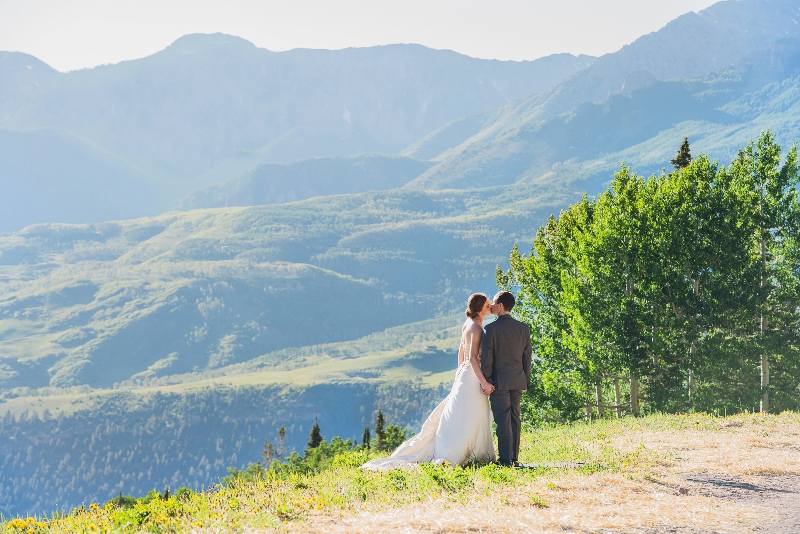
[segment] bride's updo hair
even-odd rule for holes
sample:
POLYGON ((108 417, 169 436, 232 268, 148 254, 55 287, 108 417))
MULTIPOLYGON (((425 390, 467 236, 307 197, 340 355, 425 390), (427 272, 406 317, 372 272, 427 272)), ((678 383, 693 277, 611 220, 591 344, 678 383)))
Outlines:
POLYGON ((470 296, 468 300, 467 307, 465 313, 467 318, 473 319, 479 315, 488 299, 486 295, 482 293, 475 293, 470 296))

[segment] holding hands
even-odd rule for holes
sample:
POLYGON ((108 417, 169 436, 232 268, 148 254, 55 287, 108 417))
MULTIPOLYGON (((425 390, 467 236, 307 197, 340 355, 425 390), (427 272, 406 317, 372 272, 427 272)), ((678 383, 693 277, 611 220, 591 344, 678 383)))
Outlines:
POLYGON ((485 395, 489 396, 495 389, 495 387, 490 383, 485 381, 481 386, 481 390, 485 395))

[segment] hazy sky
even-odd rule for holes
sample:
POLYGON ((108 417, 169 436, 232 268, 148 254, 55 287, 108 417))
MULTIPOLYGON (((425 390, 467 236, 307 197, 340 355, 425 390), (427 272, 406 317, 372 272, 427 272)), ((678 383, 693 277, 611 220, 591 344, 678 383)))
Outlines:
POLYGON ((599 55, 611 52, 649 32, 655 31, 682 13, 701 10, 716 2, 709 0, 312 0, 0 0, 0 50, 22 51, 33 55, 62 71, 146 56, 162 49, 184 34, 222 32, 242 37, 261 47, 277 51, 300 47, 329 49, 395 43, 418 43, 437 49, 451 49, 474 57, 518 60, 533 59, 554 53, 565 52, 599 55))

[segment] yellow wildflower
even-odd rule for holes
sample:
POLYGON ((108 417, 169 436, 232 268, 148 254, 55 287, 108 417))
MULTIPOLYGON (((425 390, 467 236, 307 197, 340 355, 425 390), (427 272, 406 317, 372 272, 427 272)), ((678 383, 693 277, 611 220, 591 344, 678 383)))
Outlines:
POLYGON ((23 529, 27 527, 27 522, 22 519, 18 518, 9 522, 8 525, 9 527, 17 529, 23 529))

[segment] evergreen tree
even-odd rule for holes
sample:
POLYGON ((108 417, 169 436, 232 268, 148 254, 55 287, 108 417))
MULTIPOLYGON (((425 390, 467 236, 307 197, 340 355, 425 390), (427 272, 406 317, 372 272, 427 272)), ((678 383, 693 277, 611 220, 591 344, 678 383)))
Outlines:
POLYGON ((261 455, 265 460, 265 466, 269 466, 271 460, 275 455, 275 450, 273 444, 270 442, 265 440, 264 444, 264 448, 261 455))
POLYGON ((322 438, 319 425, 315 418, 315 422, 311 429, 310 434, 309 440, 307 444, 307 450, 311 450, 319 447, 322 442, 322 438))
POLYGON ((163 501, 164 500, 168 500, 170 496, 170 494, 169 487, 167 486, 162 496, 163 501))
POLYGON ((378 412, 375 425, 376 449, 383 452, 386 448, 386 435, 385 428, 386 422, 381 410, 379 408, 378 412))
POLYGON ((369 449, 370 447, 371 436, 369 426, 365 426, 362 436, 362 447, 365 449, 369 449))
POLYGON ((687 167, 691 164, 692 160, 689 144, 688 137, 685 137, 675 158, 670 161, 675 168, 675 170, 679 170, 687 167))
POLYGON ((287 447, 285 441, 285 437, 286 433, 285 426, 280 426, 278 433, 278 447, 276 453, 277 458, 281 462, 283 462, 287 447))

